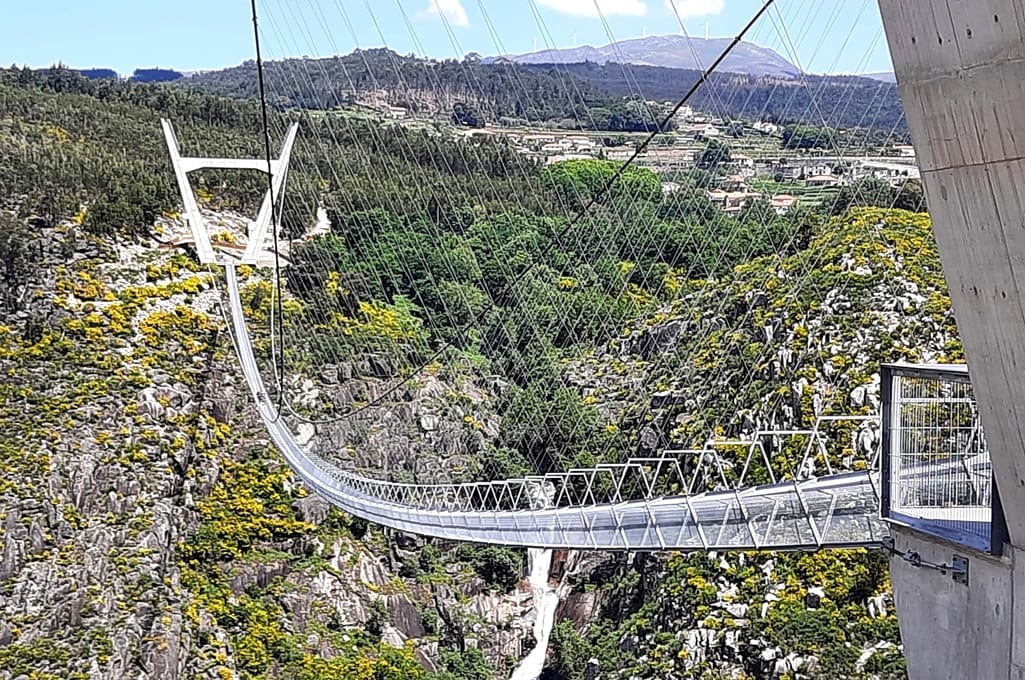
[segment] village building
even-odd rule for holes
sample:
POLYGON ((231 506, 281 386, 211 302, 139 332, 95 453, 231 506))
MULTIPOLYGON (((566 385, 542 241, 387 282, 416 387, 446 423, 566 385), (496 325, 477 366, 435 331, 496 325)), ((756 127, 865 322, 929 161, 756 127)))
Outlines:
POLYGON ((840 185, 841 181, 839 177, 831 174, 821 174, 807 177, 805 181, 808 187, 835 187, 840 185))
POLYGON ((769 201, 770 206, 777 215, 785 215, 793 209, 797 202, 797 198, 795 196, 787 194, 776 194, 771 197, 769 201))

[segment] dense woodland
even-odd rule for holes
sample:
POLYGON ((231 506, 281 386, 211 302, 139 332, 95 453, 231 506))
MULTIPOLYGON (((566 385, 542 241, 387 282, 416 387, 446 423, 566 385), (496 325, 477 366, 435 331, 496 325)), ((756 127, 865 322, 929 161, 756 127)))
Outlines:
MULTIPOLYGON (((0 202, 49 224, 76 216, 87 201, 91 209, 82 216, 91 232, 130 233, 147 229, 162 210, 171 210, 179 201, 159 124, 160 116, 174 119, 182 144, 210 152, 259 154, 257 108, 253 103, 213 98, 185 90, 139 84, 129 81, 91 80, 69 69, 55 68, 43 72, 26 69, 0 69, 0 202)), ((253 197, 259 178, 239 177, 223 200, 238 205, 244 196, 253 197)))
MULTIPOLYGON (((842 256, 857 248, 873 252, 857 220, 894 223, 884 237, 905 238, 908 260, 924 249, 922 217, 904 213, 869 213, 850 224, 833 218, 858 205, 923 207, 917 182, 896 189, 875 181, 844 190, 824 207, 777 216, 764 202, 754 202, 733 218, 708 201, 698 179, 681 178, 681 192, 665 197, 657 174, 632 167, 616 178, 617 165, 594 159, 540 167, 500 139, 470 142, 378 122, 285 111, 272 114, 275 132, 294 117, 301 125, 283 223, 288 237, 304 237, 318 204, 327 208, 331 233, 294 243, 285 280, 290 298, 287 329, 334 339, 331 345, 290 345, 287 368, 297 372, 369 354, 386 356, 395 375, 416 367, 440 351, 483 376, 497 376, 509 386, 495 407, 502 420, 501 432, 472 470, 482 478, 555 469, 628 454, 638 448, 644 417, 624 417, 613 428, 566 378, 566 362, 582 362, 662 309, 687 300, 728 299, 739 319, 745 304, 736 291, 719 292, 714 284, 733 272, 811 271, 810 262, 825 262, 812 293, 780 292, 781 304, 808 304, 797 312, 807 318, 834 283, 842 256)), ((262 153, 258 110, 243 86, 245 71, 213 88, 243 97, 230 99, 176 86, 90 80, 62 68, 43 73, 14 69, 0 71, 0 199, 8 212, 0 225, 0 301, 9 312, 25 305, 19 293, 37 274, 41 229, 68 220, 107 243, 150 235, 155 216, 175 213, 178 200, 157 119, 171 117, 185 147, 237 155, 262 153)), ((382 615, 331 661, 301 650, 301 634, 278 630, 285 610, 272 587, 228 603, 217 560, 249 557, 263 539, 301 534, 297 520, 269 520, 244 536, 238 528, 265 521, 207 503, 202 530, 177 548, 194 601, 214 612, 239 650, 243 677, 323 678, 354 673, 356 659, 375 659, 369 678, 425 677, 408 652, 379 648, 382 615)), ((588 657, 600 657, 604 668, 635 668, 646 677, 677 671, 683 645, 670 631, 697 623, 716 599, 706 558, 619 560, 607 573, 584 576, 588 585, 614 593, 584 635, 565 622, 555 631, 552 676, 579 680, 588 657), (649 659, 622 647, 622 639, 663 651, 649 659)), ((822 655, 824 678, 853 674, 860 644, 897 637, 895 618, 866 619, 860 603, 885 587, 884 559, 861 552, 845 557, 781 558, 777 568, 789 584, 826 575, 840 586, 829 605, 807 612, 797 595, 754 624, 758 634, 779 645, 822 655)), ((491 671, 481 654, 464 643, 460 625, 434 616, 430 633, 439 639, 440 678, 484 680, 491 671)), ((720 329, 724 349, 704 360, 730 362, 728 389, 764 389, 772 368, 761 364, 759 382, 745 388, 750 349, 764 330, 752 322, 750 337, 720 329)), ((205 205, 252 210, 264 187, 259 180, 208 173, 198 179, 205 205)), ((462 555, 490 588, 507 588, 516 578, 517 557, 510 550, 465 548, 462 555)), ((223 498, 272 497, 277 512, 291 513, 284 482, 244 466, 223 498)), ((410 577, 432 585, 446 578, 443 558, 432 548, 407 569, 410 577)), ((752 561, 734 568, 744 596, 760 589, 760 568, 752 561)), ((719 422, 724 414, 710 407, 686 423, 695 432, 719 422)), ((714 147, 702 172, 719 173, 724 151, 714 147)), ((900 660, 877 661, 871 670, 900 675, 900 660)), ((453 98, 467 95, 458 83, 465 66, 453 63, 453 98)), ((251 290, 247 301, 255 315, 268 307, 251 290)), ((16 645, 1 658, 32 664, 16 645)), ((560 79, 552 74, 535 80, 543 92, 560 79)), ((367 530, 356 523, 344 529, 359 539, 367 530)), ((494 100, 504 89, 493 81, 494 100)))
MULTIPOLYGON (((290 59, 265 63, 267 88, 273 103, 280 108, 329 109, 382 95, 392 104, 409 108, 413 112, 449 111, 458 101, 469 104, 483 112, 491 122, 503 117, 539 121, 567 119, 585 121, 590 104, 609 100, 608 95, 558 71, 526 71, 512 64, 483 64, 477 60, 425 61, 399 55, 385 48, 356 51, 348 55, 319 59, 290 59)), ((181 84, 222 95, 256 97, 256 65, 251 61, 240 66, 198 75, 181 84)))
MULTIPOLYGON (((864 128, 907 133, 902 104, 895 84, 854 76, 822 76, 806 74, 794 79, 750 76, 732 73, 713 73, 706 84, 697 89, 688 104, 696 110, 730 119, 762 120, 782 124, 802 122, 847 129, 864 128)), ((596 90, 618 97, 642 97, 647 100, 676 102, 701 77, 701 72, 639 65, 581 63, 558 66, 558 70, 596 90)), ((552 65, 520 65, 526 71, 545 72, 554 69, 552 65)))
MULTIPOLYGON (((678 291, 687 281, 720 275, 754 257, 800 251, 823 226, 827 218, 857 204, 921 208, 921 189, 915 181, 898 190, 872 180, 846 189, 818 211, 800 209, 780 218, 765 203, 754 201, 735 219, 709 202, 700 187, 728 156, 728 145, 712 142, 703 169, 680 179, 685 190, 664 198, 657 174, 633 167, 610 185, 616 165, 598 160, 572 161, 549 167, 537 166, 498 137, 471 143, 416 130, 342 118, 302 116, 302 136, 294 157, 283 221, 287 236, 299 237, 311 224, 317 203, 326 206, 334 233, 297 245, 286 281, 314 316, 335 309, 357 315, 363 302, 415 311, 428 332, 402 351, 402 363, 412 366, 445 345, 482 354, 533 403, 554 399, 558 385, 552 381, 560 355, 599 346, 620 332, 622 326, 678 291), (333 299, 324 300, 327 278, 341 275, 333 299), (331 155, 323 155, 322 140, 331 140, 331 155)), ((47 73, 0 71, 0 192, 8 206, 45 224, 75 218, 93 233, 122 236, 145 232, 158 214, 174 212, 178 201, 157 118, 173 117, 184 145, 233 154, 260 154, 256 107, 252 101, 223 99, 175 87, 91 80, 57 68, 47 73)), ((227 190, 213 174, 199 178, 198 187, 212 190, 210 204, 251 210, 263 189, 260 178, 233 177, 227 190)), ((31 268, 23 263, 32 253, 19 239, 7 239, 3 273, 10 290, 31 268)), ((347 345, 328 347, 329 356, 347 358, 381 346, 373 333, 349 337, 347 345)), ((512 457, 530 462, 538 452, 521 452, 512 457)), ((544 468, 569 462, 548 460, 544 468)))
MULTIPOLYGON (((701 72, 647 66, 585 63, 564 65, 520 64, 504 61, 483 63, 478 59, 428 61, 402 56, 381 47, 324 59, 291 59, 266 63, 267 84, 273 103, 281 108, 327 109, 377 97, 415 112, 449 111, 457 102, 472 105, 490 122, 553 122, 569 127, 615 131, 654 130, 654 122, 665 110, 661 106, 644 107, 642 101, 676 102, 699 80, 701 72)), ((907 131, 896 85, 858 77, 806 76, 796 79, 768 78, 716 72, 687 102, 695 109, 728 119, 762 120, 780 123, 807 122, 847 129, 863 128, 883 131, 884 135, 907 131)), ((182 85, 230 96, 253 97, 257 94, 254 62, 246 62, 240 66, 203 74, 181 81, 182 85)))

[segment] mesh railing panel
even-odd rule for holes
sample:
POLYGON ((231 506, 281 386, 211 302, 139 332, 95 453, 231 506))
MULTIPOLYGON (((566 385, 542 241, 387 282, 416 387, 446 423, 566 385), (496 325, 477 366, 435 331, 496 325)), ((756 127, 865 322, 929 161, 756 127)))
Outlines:
POLYGON ((888 438, 885 450, 883 515, 901 521, 923 531, 985 550, 990 550, 993 497, 992 469, 971 384, 964 366, 936 367, 890 366, 883 378, 890 383, 890 399, 883 404, 888 438))

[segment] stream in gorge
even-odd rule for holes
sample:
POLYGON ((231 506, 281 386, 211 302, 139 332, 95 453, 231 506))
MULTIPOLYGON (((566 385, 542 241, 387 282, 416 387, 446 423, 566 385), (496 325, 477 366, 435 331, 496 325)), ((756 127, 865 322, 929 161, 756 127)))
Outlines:
POLYGON ((534 649, 528 654, 510 676, 510 680, 536 680, 541 674, 545 662, 549 639, 554 624, 555 614, 559 601, 558 595, 549 585, 549 573, 552 555, 552 549, 530 548, 528 552, 528 566, 529 572, 528 581, 531 587, 536 617, 533 628, 534 637, 536 642, 534 649))

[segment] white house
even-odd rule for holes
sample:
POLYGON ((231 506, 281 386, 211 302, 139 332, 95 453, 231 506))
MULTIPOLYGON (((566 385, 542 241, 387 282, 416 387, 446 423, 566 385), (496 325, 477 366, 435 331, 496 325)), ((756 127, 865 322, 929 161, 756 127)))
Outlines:
POLYGON ((806 184, 809 187, 834 187, 840 185, 840 179, 832 174, 822 174, 807 177, 806 184))
POLYGON ((777 135, 781 133, 781 127, 771 123, 758 121, 752 125, 754 129, 767 135, 777 135))
POLYGON ((689 134, 696 138, 699 137, 714 138, 720 136, 721 132, 716 126, 710 123, 699 123, 687 127, 684 132, 689 134))
POLYGON ((742 154, 732 154, 732 163, 736 164, 737 167, 742 168, 754 168, 754 160, 750 156, 742 154))
MULTIPOLYGON (((684 105, 675 113, 673 119, 678 125, 684 123, 690 120, 694 117, 694 111, 690 106, 684 105)), ((671 108, 673 103, 666 104, 671 108)))
POLYGON ((729 192, 718 189, 707 191, 707 196, 710 202, 719 205, 724 212, 728 215, 735 215, 739 213, 750 199, 758 198, 761 194, 744 191, 729 192))
POLYGON ((785 215, 794 207, 797 202, 796 197, 788 194, 778 194, 772 196, 769 201, 770 205, 777 215, 785 215))
POLYGON ((820 162, 810 162, 805 164, 801 164, 801 173, 808 177, 808 178, 816 176, 833 175, 833 169, 832 165, 820 162))

